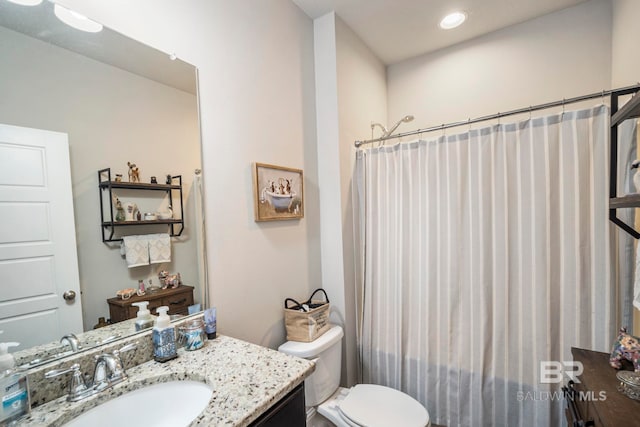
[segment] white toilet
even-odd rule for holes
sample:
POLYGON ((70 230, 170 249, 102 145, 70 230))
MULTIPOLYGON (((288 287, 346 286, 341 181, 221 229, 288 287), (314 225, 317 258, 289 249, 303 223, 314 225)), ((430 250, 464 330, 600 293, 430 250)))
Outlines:
POLYGON ((339 387, 341 368, 341 347, 343 332, 341 326, 335 326, 314 341, 309 343, 289 341, 277 348, 283 353, 315 361, 316 365, 314 373, 305 380, 305 401, 307 408, 307 427, 327 426, 326 421, 316 415, 316 411, 339 427, 387 427, 392 426, 415 427, 430 427, 430 420, 427 410, 417 401, 408 395, 388 387, 370 384, 359 384, 349 389, 339 387))

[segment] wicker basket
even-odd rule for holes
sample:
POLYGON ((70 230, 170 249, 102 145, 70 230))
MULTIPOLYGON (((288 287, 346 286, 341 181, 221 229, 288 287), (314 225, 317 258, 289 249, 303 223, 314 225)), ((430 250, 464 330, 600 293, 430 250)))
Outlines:
POLYGON ((291 298, 286 298, 284 302, 284 312, 285 324, 287 335, 287 341, 311 342, 330 329, 329 321, 330 303, 327 295, 323 288, 319 288, 314 291, 311 296, 306 302, 300 303, 291 298), (324 294, 325 301, 312 299, 318 291, 324 294))

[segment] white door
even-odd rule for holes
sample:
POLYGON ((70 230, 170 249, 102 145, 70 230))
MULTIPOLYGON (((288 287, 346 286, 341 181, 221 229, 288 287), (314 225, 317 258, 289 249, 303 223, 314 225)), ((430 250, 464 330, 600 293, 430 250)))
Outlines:
POLYGON ((18 350, 51 341, 59 340, 66 332, 82 332, 82 315, 80 295, 68 142, 67 134, 0 124, 0 329, 5 331, 0 337, 0 341, 19 341, 21 345, 18 350), (75 299, 65 300, 62 295, 68 291, 75 292, 75 299))

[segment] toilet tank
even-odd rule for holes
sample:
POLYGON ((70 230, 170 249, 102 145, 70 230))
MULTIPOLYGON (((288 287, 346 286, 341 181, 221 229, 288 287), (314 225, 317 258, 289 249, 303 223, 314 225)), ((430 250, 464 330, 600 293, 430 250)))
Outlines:
POLYGON ((317 406, 333 394, 339 385, 341 370, 341 348, 343 333, 342 327, 336 325, 315 340, 307 343, 302 342, 288 341, 279 347, 278 351, 291 355, 315 361, 315 370, 305 381, 305 402, 306 406, 317 406))

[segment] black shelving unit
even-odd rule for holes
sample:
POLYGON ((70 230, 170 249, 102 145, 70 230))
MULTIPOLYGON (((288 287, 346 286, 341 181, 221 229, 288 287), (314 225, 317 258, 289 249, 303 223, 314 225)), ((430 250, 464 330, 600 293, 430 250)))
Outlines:
POLYGON ((636 87, 632 88, 622 89, 611 93, 610 148, 610 188, 609 219, 636 239, 640 239, 640 233, 620 219, 617 215, 617 209, 622 208, 633 208, 640 207, 640 194, 632 194, 618 197, 617 192, 617 176, 618 166, 617 162, 618 146, 618 125, 628 119, 632 119, 640 117, 640 97, 637 93, 640 89, 636 87), (635 95, 620 108, 619 107, 619 97, 630 95, 635 95))
POLYGON ((115 242, 122 241, 122 238, 114 238, 116 228, 123 227, 153 225, 160 225, 164 224, 168 226, 170 236, 174 237, 181 235, 184 229, 184 220, 182 182, 182 175, 172 176, 172 184, 157 184, 122 182, 112 180, 110 168, 106 168, 98 171, 98 185, 100 190, 100 204, 101 222, 102 242, 115 242), (115 221, 114 215, 113 194, 113 189, 143 190, 141 191, 159 191, 166 192, 175 216, 177 207, 174 203, 173 192, 176 191, 179 195, 179 219, 130 221, 115 221), (109 203, 108 216, 105 218, 105 207, 103 201, 103 191, 107 191, 109 196, 109 203))

